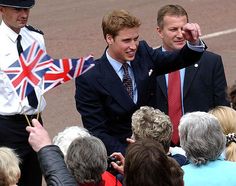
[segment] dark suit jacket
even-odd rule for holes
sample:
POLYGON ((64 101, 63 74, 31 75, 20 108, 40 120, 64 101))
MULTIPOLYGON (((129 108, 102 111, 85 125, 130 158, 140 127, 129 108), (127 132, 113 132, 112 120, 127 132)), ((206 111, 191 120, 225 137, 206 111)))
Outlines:
MULTIPOLYGON (((183 91, 183 96, 184 112, 203 111, 207 112, 212 108, 219 105, 225 105, 229 106, 229 102, 226 99, 226 91, 227 85, 222 60, 220 56, 211 52, 205 51, 199 61, 193 65, 190 66, 185 69, 185 73, 183 91)), ((157 76, 156 96, 157 94, 157 108, 164 112, 168 115, 168 108, 167 91, 165 75, 157 76)), ((161 50, 161 48, 158 49, 161 50)))
POLYGON ((170 54, 155 50, 148 46, 145 41, 141 41, 137 50, 135 58, 131 63, 138 92, 138 99, 136 105, 129 96, 120 79, 108 61, 105 54, 99 59, 96 61, 96 65, 91 69, 76 79, 76 92, 75 97, 77 109, 81 114, 84 127, 88 129, 92 134, 100 138, 104 143, 109 154, 116 151, 124 153, 127 145, 126 138, 131 136, 131 116, 140 106, 147 105, 155 106, 155 86, 156 76, 162 74, 181 68, 184 66, 189 65, 195 61, 199 60, 202 53, 200 52, 195 52, 191 50, 186 46, 180 51, 170 54), (149 76, 150 69, 154 72, 149 76))

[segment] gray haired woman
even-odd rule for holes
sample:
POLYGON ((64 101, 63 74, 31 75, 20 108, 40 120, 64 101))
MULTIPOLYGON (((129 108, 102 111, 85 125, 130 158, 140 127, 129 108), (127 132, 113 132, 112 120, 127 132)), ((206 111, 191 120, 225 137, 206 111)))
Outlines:
POLYGON ((186 155, 190 162, 191 163, 182 167, 184 171, 184 182, 186 186, 191 186, 208 185, 215 186, 226 185, 230 186, 236 185, 236 176, 235 178, 236 163, 232 162, 226 161, 220 156, 224 149, 225 148, 226 140, 221 128, 219 122, 217 118, 211 114, 203 112, 193 112, 185 115, 181 118, 179 127, 180 143, 181 146, 186 153, 186 155))

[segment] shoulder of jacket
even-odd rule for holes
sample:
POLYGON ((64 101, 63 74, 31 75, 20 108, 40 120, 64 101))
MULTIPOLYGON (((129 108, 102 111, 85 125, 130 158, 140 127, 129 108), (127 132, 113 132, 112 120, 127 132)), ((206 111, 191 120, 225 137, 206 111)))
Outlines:
POLYGON ((210 51, 204 51, 203 55, 207 57, 215 58, 218 59, 216 58, 221 58, 221 55, 218 54, 210 51))
POLYGON ((43 31, 39 30, 40 29, 34 28, 34 27, 30 25, 27 25, 25 26, 28 30, 36 32, 40 34, 44 35, 43 31))

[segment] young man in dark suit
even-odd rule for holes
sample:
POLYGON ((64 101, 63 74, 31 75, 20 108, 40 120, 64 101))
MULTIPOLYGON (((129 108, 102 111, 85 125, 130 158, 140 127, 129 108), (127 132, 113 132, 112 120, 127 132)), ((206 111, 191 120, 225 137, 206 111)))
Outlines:
POLYGON ((77 109, 81 114, 84 127, 88 129, 91 133, 101 139, 104 143, 109 155, 113 152, 120 152, 124 154, 127 145, 126 138, 131 137, 131 116, 140 106, 147 105, 151 105, 155 99, 155 76, 179 69, 192 64, 200 58, 204 49, 204 44, 199 40, 200 30, 198 24, 190 23, 186 24, 182 29, 186 39, 190 42, 182 50, 171 54, 167 54, 149 47, 145 41, 139 41, 139 34, 140 20, 124 10, 120 10, 111 12, 103 17, 102 27, 105 40, 108 45, 102 57, 96 61, 96 66, 76 79, 76 92, 75 97, 77 109))
MULTIPOLYGON (((179 70, 180 76, 180 81, 179 86, 181 86, 180 91, 180 98, 181 106, 178 108, 182 114, 195 111, 206 111, 219 105, 230 105, 226 99, 226 91, 227 85, 221 56, 205 50, 201 58, 191 66, 179 70)), ((157 50, 164 51, 170 51, 170 52, 178 50, 184 47, 187 41, 182 33, 183 26, 188 23, 188 15, 184 8, 179 5, 165 5, 158 11, 157 22, 157 30, 158 34, 162 40, 162 46, 157 50)), ((173 94, 177 95, 177 85, 174 85, 174 92, 168 91, 168 87, 173 86, 168 80, 170 75, 166 74, 167 75, 158 76, 156 90, 157 108, 164 112, 170 116, 173 124, 174 130, 173 132, 177 135, 177 139, 174 143, 174 136, 172 139, 172 146, 178 145, 179 141, 178 136, 178 125, 179 121, 174 122, 174 118, 171 117, 170 110, 178 104, 175 102, 173 106, 168 100, 173 94)), ((176 116, 177 110, 175 110, 174 117, 176 116)))

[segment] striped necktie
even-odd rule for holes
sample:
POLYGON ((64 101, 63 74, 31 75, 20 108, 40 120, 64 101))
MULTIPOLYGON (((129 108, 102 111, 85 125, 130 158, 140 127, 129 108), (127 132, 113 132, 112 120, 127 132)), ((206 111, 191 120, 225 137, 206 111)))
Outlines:
POLYGON ((133 98, 133 91, 132 80, 130 76, 128 71, 129 65, 126 63, 125 62, 122 66, 124 72, 123 77, 123 84, 126 89, 128 93, 131 98, 132 100, 133 98))

